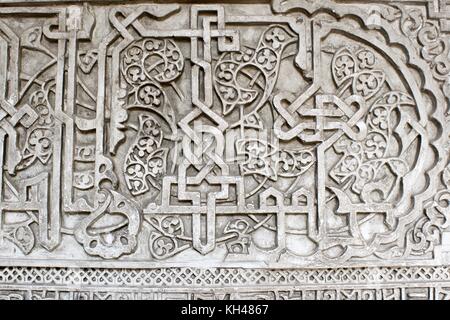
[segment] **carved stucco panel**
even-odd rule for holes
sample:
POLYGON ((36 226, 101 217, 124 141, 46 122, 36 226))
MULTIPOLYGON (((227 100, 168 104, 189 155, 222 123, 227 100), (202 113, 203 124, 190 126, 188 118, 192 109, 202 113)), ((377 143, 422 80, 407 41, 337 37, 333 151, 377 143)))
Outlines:
POLYGON ((273 1, 269 3, 165 4, 147 3, 120 5, 112 1, 46 5, 35 1, 27 6, 10 0, 0 3, 0 249, 0 295, 6 298, 37 298, 41 294, 31 288, 42 281, 42 274, 86 275, 97 289, 80 296, 69 288, 78 284, 66 277, 67 291, 59 292, 52 281, 44 283, 50 289, 40 298, 120 298, 120 283, 96 283, 95 273, 114 278, 178 278, 185 291, 162 296, 158 288, 163 284, 150 280, 128 298, 145 299, 184 298, 299 298, 303 299, 344 298, 402 299, 415 298, 438 299, 448 297, 450 239, 448 235, 450 194, 448 102, 450 92, 449 29, 450 10, 446 1, 273 1), (349 273, 342 283, 307 282, 305 273, 320 274, 325 267, 334 276, 349 273), (367 288, 359 292, 345 289, 353 275, 375 277, 359 279, 367 288), (208 279, 206 286, 221 286, 210 297, 189 278, 208 279), (427 283, 426 278, 417 280, 411 274, 439 274, 434 286, 427 283), (249 287, 229 296, 235 280, 249 287), (287 278, 297 282, 285 293, 281 287, 287 278), (2 284, 19 287, 2 292, 2 284), (21 273, 33 276, 21 284, 21 273), (402 285, 396 288, 386 278, 402 285))

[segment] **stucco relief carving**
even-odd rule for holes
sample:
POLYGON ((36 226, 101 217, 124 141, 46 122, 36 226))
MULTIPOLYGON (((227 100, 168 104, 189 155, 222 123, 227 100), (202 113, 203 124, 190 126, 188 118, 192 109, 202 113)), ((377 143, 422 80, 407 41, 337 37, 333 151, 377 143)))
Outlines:
POLYGON ((96 4, 22 7, 13 4, 0 7, 0 247, 0 264, 16 266, 43 265, 57 267, 162 268, 175 265, 182 268, 209 267, 281 268, 285 269, 354 267, 441 266, 450 263, 448 229, 450 190, 448 103, 450 91, 450 69, 447 18, 450 11, 429 1, 369 3, 363 1, 337 2, 274 1, 270 4, 96 4))

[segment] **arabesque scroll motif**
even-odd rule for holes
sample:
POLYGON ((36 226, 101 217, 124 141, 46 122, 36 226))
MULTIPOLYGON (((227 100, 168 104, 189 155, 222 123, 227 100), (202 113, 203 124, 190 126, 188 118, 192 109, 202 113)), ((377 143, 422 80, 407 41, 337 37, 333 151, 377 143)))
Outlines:
POLYGON ((450 264, 450 196, 449 135, 450 69, 447 15, 442 7, 437 8, 429 1, 368 3, 363 1, 322 1, 274 0, 270 3, 232 4, 110 4, 24 7, 6 6, 0 8, 0 171, 0 263, 16 259, 32 266, 43 261, 125 268, 176 266, 189 267, 200 261, 205 267, 250 266, 277 268, 414 265, 450 264))

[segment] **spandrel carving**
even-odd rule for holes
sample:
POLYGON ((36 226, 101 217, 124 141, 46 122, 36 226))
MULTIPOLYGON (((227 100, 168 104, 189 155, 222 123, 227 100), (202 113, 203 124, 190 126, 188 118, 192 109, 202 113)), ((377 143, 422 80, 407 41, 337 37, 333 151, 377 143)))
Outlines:
MULTIPOLYGON (((431 1, 370 4, 361 1, 317 3, 275 0, 270 4, 144 4, 135 5, 91 4, 66 6, 0 7, 0 264, 27 265, 42 264, 60 267, 98 265, 123 268, 176 266, 189 268, 199 263, 209 267, 278 267, 282 268, 420 265, 440 265, 450 262, 448 232, 449 223, 448 108, 450 65, 448 57, 448 11, 444 5, 436 9, 431 1)), ((369 296, 380 299, 380 292, 328 292, 337 297, 369 296)), ((279 297, 286 293, 279 292, 267 294, 279 297)))

